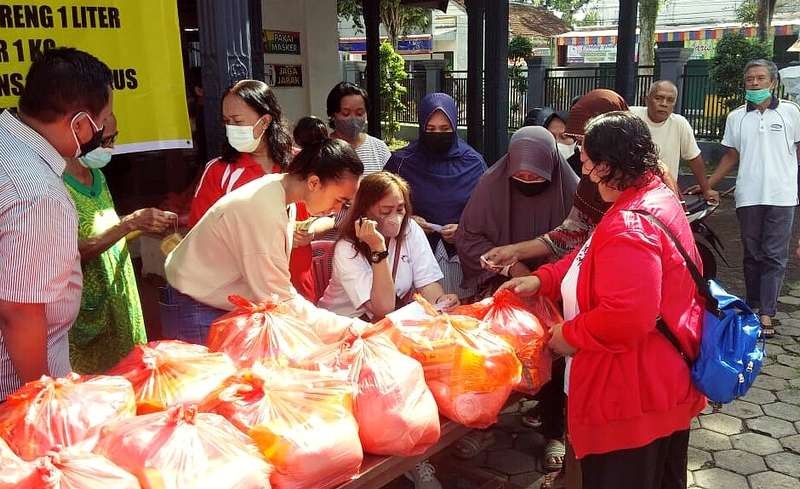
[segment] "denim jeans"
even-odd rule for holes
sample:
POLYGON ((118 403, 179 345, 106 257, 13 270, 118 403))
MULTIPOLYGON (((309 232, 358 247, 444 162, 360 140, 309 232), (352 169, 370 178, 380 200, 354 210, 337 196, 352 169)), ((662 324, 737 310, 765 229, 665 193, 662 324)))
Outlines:
POLYGON ((795 207, 757 205, 738 208, 736 212, 739 220, 744 254, 743 263, 747 302, 752 308, 757 309, 761 315, 775 316, 777 307, 777 300, 781 290, 787 265, 795 207))
POLYGON ((161 289, 161 298, 159 302, 162 327, 162 334, 165 339, 175 339, 197 344, 205 345, 211 323, 228 312, 203 304, 171 287, 167 286, 161 289))

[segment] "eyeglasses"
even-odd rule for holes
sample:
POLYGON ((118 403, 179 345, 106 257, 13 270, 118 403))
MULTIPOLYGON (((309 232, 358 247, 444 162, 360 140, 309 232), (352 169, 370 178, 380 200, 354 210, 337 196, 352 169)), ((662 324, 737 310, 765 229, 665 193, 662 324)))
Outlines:
POLYGON ((108 147, 114 145, 117 138, 119 134, 119 132, 118 131, 113 134, 109 136, 105 137, 101 139, 101 146, 106 147, 108 147))

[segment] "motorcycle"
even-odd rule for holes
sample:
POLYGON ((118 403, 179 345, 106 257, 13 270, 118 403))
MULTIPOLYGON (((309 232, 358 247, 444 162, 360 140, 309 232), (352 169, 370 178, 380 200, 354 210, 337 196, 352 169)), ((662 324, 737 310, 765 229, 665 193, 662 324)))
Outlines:
POLYGON ((723 253, 724 245, 714 231, 705 221, 708 217, 714 213, 718 205, 708 203, 701 194, 684 194, 683 201, 686 211, 687 220, 689 221, 703 265, 703 275, 705 279, 715 279, 717 274, 717 256, 729 267, 731 266, 723 253))

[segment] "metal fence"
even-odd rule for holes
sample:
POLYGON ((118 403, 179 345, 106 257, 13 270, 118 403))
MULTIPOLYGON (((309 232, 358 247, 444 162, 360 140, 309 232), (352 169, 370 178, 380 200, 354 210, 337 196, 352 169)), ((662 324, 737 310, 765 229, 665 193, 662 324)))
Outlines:
MULTIPOLYGON (((554 68, 546 70, 545 79, 545 105, 560 111, 568 111, 573 100, 594 89, 603 88, 613 89, 615 85, 616 73, 614 67, 577 67, 575 68, 554 68)), ((656 69, 652 66, 640 66, 636 78, 636 104, 643 104, 647 91, 654 80, 656 69)))
POLYGON ((457 125, 462 126, 467 126, 467 71, 448 71, 450 72, 443 72, 441 87, 443 92, 449 94, 456 102, 458 117, 457 125))
POLYGON ((416 123, 418 118, 418 105, 421 100, 426 94, 426 71, 411 71, 402 83, 406 89, 405 93, 401 96, 402 107, 396 110, 396 118, 399 123, 416 123))

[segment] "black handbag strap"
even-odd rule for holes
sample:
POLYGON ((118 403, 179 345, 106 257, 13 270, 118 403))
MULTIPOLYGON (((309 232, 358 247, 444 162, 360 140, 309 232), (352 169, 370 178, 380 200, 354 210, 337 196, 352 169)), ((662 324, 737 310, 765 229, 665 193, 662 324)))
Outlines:
POLYGON ((683 359, 691 371, 693 365, 692 360, 683 349, 677 338, 668 327, 662 317, 658 316, 656 323, 657 329, 674 347, 683 359))
POLYGON ((687 267, 696 285, 698 292, 702 295, 706 302, 706 308, 711 311, 718 312, 718 302, 711 292, 708 281, 704 279, 699 270, 681 243, 665 223, 652 214, 645 210, 637 209, 633 209, 629 211, 643 216, 649 221, 659 227, 672 241, 675 244, 676 248, 685 261, 687 267))
MULTIPOLYGON (((713 296, 710 290, 708 282, 703 278, 697 267, 692 260, 681 243, 668 227, 658 218, 647 211, 638 209, 631 210, 631 212, 641 215, 660 228, 674 243, 678 251, 684 259, 687 267, 697 287, 698 291, 705 299, 707 308, 711 307, 714 312, 718 309, 718 301, 713 296)), ((691 371, 693 365, 691 358, 684 350, 676 336, 669 328, 663 318, 659 316, 656 322, 656 329, 670 342, 680 355, 691 371)))

